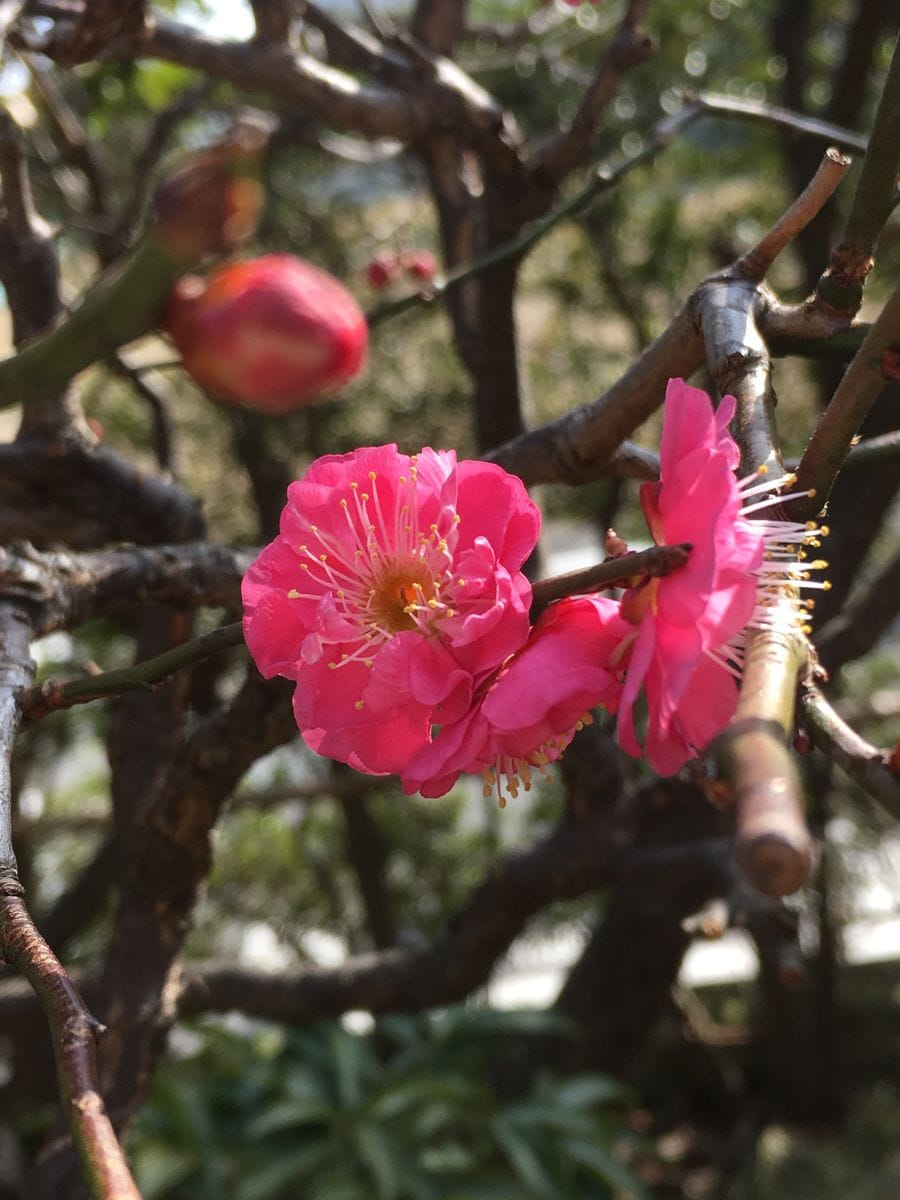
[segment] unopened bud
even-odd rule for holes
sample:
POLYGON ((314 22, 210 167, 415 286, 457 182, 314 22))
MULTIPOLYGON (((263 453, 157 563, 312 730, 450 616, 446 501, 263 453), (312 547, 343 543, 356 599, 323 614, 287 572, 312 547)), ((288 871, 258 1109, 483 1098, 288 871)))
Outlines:
POLYGON ((255 260, 225 264, 205 279, 190 275, 179 281, 168 305, 164 325, 182 356, 184 367, 194 380, 216 398, 273 413, 285 413, 304 406, 355 376, 363 366, 369 337, 365 317, 355 300, 337 279, 302 259, 273 253, 255 260))

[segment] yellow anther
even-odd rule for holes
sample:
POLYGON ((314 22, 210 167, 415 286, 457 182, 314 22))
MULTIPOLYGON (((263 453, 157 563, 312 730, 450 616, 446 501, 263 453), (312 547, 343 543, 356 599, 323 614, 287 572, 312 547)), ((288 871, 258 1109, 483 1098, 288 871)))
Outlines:
POLYGON ((364 701, 360 699, 354 702, 354 706, 357 711, 362 710, 364 706, 364 701))
POLYGON ((356 490, 357 490, 359 486, 358 482, 354 481, 351 481, 350 485, 349 485, 351 489, 356 490))
POLYGON ((825 537, 829 536, 830 532, 830 527, 826 525, 822 525, 818 531, 819 535, 825 537))
POLYGON ((301 563, 299 568, 303 571, 308 572, 309 570, 309 565, 305 563, 301 563))
POLYGON ((376 472, 373 470, 368 471, 368 478, 373 481, 377 478, 376 472))
POLYGON ((300 597, 300 593, 296 589, 292 589, 287 593, 287 597, 291 599, 296 599, 300 597))
POLYGON ((815 488, 812 488, 807 491, 806 495, 810 498, 815 498, 817 492, 815 488))
POLYGON ((347 509, 348 507, 348 502, 345 498, 341 498, 339 503, 342 508, 347 509))
POLYGON ((822 584, 823 590, 830 591, 832 586, 830 581, 826 581, 822 584))

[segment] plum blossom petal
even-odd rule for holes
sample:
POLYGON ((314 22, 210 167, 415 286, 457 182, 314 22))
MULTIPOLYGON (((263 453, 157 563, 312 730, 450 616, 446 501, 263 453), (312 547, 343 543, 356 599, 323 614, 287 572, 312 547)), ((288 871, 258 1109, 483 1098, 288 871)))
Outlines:
POLYGON ((501 777, 515 796, 520 785, 529 789, 533 771, 540 771, 560 756, 580 726, 590 720, 589 710, 601 704, 615 713, 622 687, 614 668, 607 666, 621 642, 633 632, 614 601, 598 597, 582 596, 564 599, 548 607, 538 620, 526 644, 482 686, 478 700, 459 720, 446 722, 432 742, 419 750, 402 773, 405 792, 437 797, 450 789, 462 772, 484 775, 487 792, 500 788, 501 777))
POLYGON ((313 748, 373 774, 400 770, 418 748, 428 742, 433 724, 458 721, 466 711, 476 688, 527 640, 531 587, 519 568, 536 543, 541 517, 519 480, 489 463, 457 463, 455 453, 425 449, 413 457, 399 453, 395 444, 321 457, 289 488, 278 536, 248 569, 242 584, 245 639, 263 674, 282 675, 297 682, 294 710, 302 734, 313 748))
POLYGON ((634 728, 633 706, 643 686, 649 715, 643 754, 660 774, 672 774, 705 746, 730 718, 736 705, 737 687, 725 664, 715 660, 752 618, 757 602, 757 573, 766 551, 763 529, 742 515, 743 497, 733 472, 740 455, 727 427, 736 407, 733 397, 725 397, 716 413, 707 394, 678 380, 670 380, 666 394, 658 483, 642 485, 641 501, 653 538, 660 546, 689 542, 693 548, 686 566, 661 579, 649 581, 638 595, 625 594, 622 614, 637 627, 637 635, 625 654, 627 674, 618 723, 620 745, 634 756, 641 753, 634 728))

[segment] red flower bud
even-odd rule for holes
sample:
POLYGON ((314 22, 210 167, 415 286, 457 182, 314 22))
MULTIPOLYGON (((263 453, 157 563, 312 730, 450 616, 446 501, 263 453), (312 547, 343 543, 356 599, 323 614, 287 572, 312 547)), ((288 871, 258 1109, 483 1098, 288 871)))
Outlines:
POLYGON ((363 276, 366 284, 375 291, 381 291, 391 284, 397 276, 400 264, 397 256, 393 254, 384 254, 372 259, 364 269, 363 276))
POLYGON ((224 265, 204 279, 189 275, 180 280, 171 296, 163 324, 181 354, 184 367, 194 380, 217 398, 274 413, 285 413, 313 402, 320 394, 346 382, 362 369, 369 335, 364 315, 352 296, 337 279, 300 258, 272 253, 258 259, 224 265))
POLYGON ((410 277, 426 282, 431 282, 437 273, 439 268, 436 258, 428 250, 416 250, 405 255, 403 261, 404 268, 410 277))

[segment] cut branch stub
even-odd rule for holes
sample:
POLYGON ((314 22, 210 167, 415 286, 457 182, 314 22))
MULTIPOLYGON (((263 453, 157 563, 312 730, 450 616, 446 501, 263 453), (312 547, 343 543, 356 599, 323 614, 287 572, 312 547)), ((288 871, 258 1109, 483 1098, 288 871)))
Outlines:
POLYGON ((807 656, 806 642, 799 635, 770 629, 756 630, 748 641, 741 693, 734 721, 710 746, 709 755, 726 782, 725 797, 735 799, 737 827, 734 855, 743 874, 751 884, 767 895, 780 896, 794 893, 804 885, 813 862, 813 842, 806 825, 800 780, 785 740, 792 734, 797 675, 807 656))

